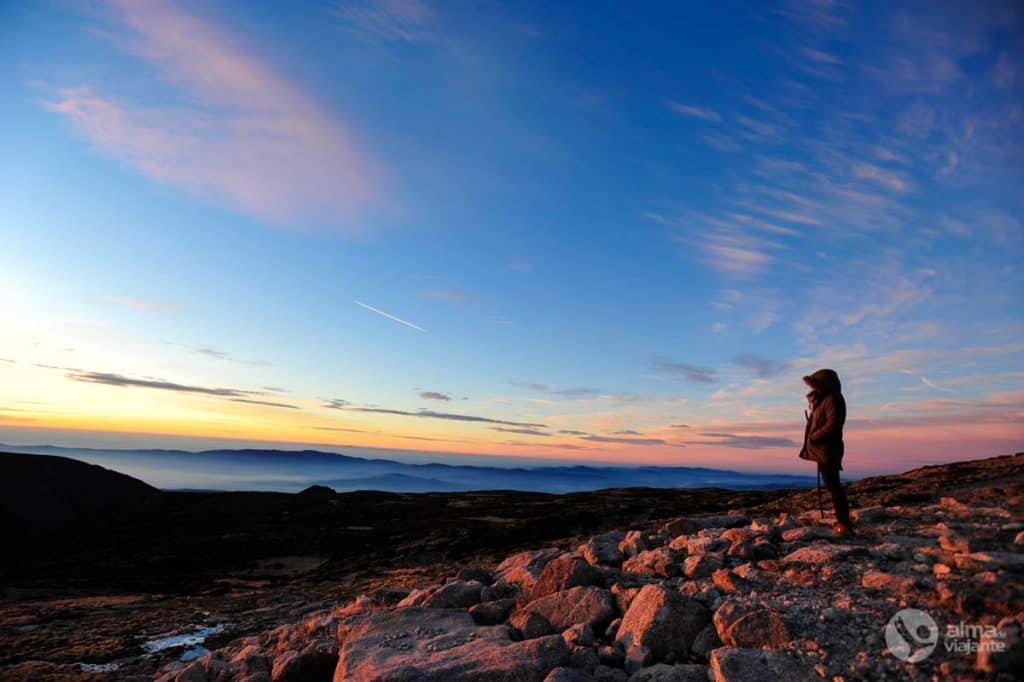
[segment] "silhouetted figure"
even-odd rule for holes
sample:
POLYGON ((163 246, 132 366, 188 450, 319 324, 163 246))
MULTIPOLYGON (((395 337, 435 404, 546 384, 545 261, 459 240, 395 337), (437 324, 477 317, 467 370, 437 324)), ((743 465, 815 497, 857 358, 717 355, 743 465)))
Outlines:
POLYGON ((811 389, 807 396, 809 406, 804 443, 800 456, 816 462, 821 477, 832 498, 836 520, 835 533, 846 536, 852 532, 849 515, 849 504, 840 481, 840 473, 844 453, 843 428, 846 418, 846 403, 841 391, 841 384, 837 373, 831 369, 821 369, 802 379, 811 389))

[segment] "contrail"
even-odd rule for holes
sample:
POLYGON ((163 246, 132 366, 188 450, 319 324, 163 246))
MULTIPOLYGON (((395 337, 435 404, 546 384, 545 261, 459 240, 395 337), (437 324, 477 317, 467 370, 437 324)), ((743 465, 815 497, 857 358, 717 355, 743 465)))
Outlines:
POLYGON ((405 326, 412 328, 421 332, 427 333, 427 330, 410 322, 401 319, 386 312, 356 300, 355 299, 354 303, 368 310, 405 326))
POLYGON ((955 390, 950 388, 945 387, 938 385, 931 381, 925 376, 921 376, 920 379, 923 384, 933 389, 940 391, 955 392, 955 390))

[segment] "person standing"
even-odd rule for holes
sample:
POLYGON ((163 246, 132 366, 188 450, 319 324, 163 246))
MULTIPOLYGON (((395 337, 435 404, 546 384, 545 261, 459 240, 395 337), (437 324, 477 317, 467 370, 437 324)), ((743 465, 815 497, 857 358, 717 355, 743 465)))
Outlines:
POLYGON ((849 504, 840 480, 844 452, 843 429, 847 412, 846 403, 841 391, 841 383, 838 375, 833 369, 820 369, 802 379, 811 390, 807 395, 810 409, 807 415, 804 444, 799 457, 816 462, 821 478, 832 498, 836 522, 834 529, 837 535, 848 536, 853 533, 849 513, 849 504))

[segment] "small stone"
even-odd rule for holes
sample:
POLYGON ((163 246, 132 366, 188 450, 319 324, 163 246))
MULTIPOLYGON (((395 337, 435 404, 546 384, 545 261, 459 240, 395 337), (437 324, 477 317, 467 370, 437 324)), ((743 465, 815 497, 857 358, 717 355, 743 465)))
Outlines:
POLYGON ((967 538, 959 534, 951 532, 947 532, 939 536, 938 541, 940 546, 946 551, 966 554, 970 553, 970 547, 967 538))
POLYGON ((816 682, 820 679, 811 667, 785 652, 723 647, 713 651, 710 660, 715 682, 759 682, 769 680, 784 680, 788 682, 808 682, 812 680, 816 682))
POLYGON ((1024 628, 1024 613, 1016 617, 1008 617, 1001 620, 997 625, 994 631, 983 633, 979 645, 977 660, 977 667, 984 672, 1018 674, 1024 669, 1024 638, 1021 633, 1024 628))
POLYGON ((880 571, 868 571, 862 576, 861 583, 864 588, 889 591, 898 594, 905 594, 914 590, 916 586, 916 580, 911 577, 897 575, 880 571))
POLYGON ((629 677, 629 682, 708 682, 708 669, 705 665, 689 664, 670 665, 663 663, 658 663, 649 667, 642 668, 629 677))
POLYGON ((646 534, 638 530, 630 530, 624 537, 619 546, 619 551, 627 557, 635 556, 645 550, 649 549, 646 534))

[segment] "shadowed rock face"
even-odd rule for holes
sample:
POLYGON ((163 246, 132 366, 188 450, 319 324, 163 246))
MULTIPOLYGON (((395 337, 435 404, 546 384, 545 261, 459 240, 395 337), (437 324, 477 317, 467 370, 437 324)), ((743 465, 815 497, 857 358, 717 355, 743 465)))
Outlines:
MULTIPOLYGON (((679 518, 683 509, 622 520, 613 510, 592 517, 592 530, 516 553, 521 546, 413 571, 367 557, 374 579, 364 595, 325 593, 353 575, 305 580, 273 627, 237 626, 208 647, 214 651, 190 663, 123 655, 108 678, 147 677, 164 665, 163 682, 205 682, 224 679, 270 679, 517 680, 657 679, 739 681, 771 679, 964 678, 1015 672, 1023 653, 1020 634, 1024 599, 1020 553, 1024 523, 1024 455, 924 469, 900 476, 871 479, 850 486, 860 525, 854 538, 836 538, 818 516, 813 491, 796 492, 750 504, 720 505, 679 518), (885 625, 903 606, 925 610, 939 623, 1000 624, 1010 648, 996 655, 935 655, 912 666, 886 652, 885 625), (629 570, 617 552, 634 557, 662 547, 684 571, 629 570), (530 593, 540 584, 540 591, 563 588, 534 600, 530 593), (620 532, 610 533, 606 523, 617 517, 620 532)), ((66 628, 58 617, 34 622, 24 614, 56 607, 28 604, 24 610, 0 614, 0 632, 11 642, 45 643, 50 629, 71 641, 103 610, 97 601, 66 628)), ((17 679, 75 679, 81 675, 70 666, 36 662, 5 669, 17 679)), ((157 606, 164 628, 176 603, 201 604, 257 601, 262 593, 249 587, 214 602, 169 598, 157 606)), ((604 491, 572 502, 611 510, 628 492, 604 491)), ((442 503, 458 509, 477 496, 416 497, 426 514, 442 503)), ((537 503, 543 522, 551 526, 549 497, 520 498, 520 508, 502 510, 509 516, 537 503)), ((143 608, 143 601, 117 604, 122 622, 143 608)), ((506 539, 499 530, 477 537, 493 549, 506 539)), ((346 496, 316 502, 332 506, 346 496)), ((479 516, 483 510, 470 508, 465 515, 479 516)))

